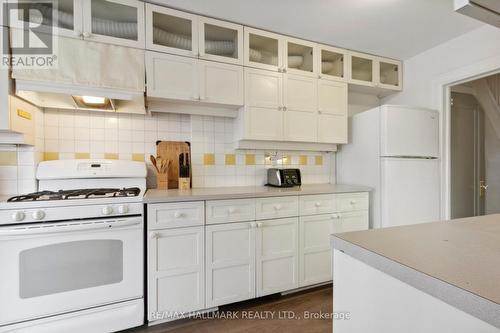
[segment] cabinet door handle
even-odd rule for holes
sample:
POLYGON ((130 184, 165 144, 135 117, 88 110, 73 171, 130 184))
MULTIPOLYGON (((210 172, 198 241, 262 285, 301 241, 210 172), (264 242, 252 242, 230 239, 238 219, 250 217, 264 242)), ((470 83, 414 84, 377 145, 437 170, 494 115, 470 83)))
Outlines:
POLYGON ((159 233, 157 232, 155 232, 151 234, 151 238, 154 239, 160 238, 159 237, 159 233))
POLYGON ((320 207, 321 205, 321 203, 320 202, 316 202, 315 205, 316 207, 320 207))
POLYGON ((262 222, 258 222, 257 225, 258 228, 261 228, 263 224, 262 222))
POLYGON ((282 206, 278 204, 279 205, 275 205, 274 208, 277 212, 279 210, 283 207, 282 206))
POLYGON ((318 114, 322 114, 322 111, 320 110, 318 110, 318 114))
POLYGON ((92 36, 92 34, 88 32, 83 32, 83 36, 84 38, 88 38, 92 36))
POLYGON ((252 228, 256 228, 257 227, 257 223, 256 222, 252 222, 251 224, 250 222, 250 227, 252 228))
POLYGON ((356 204, 358 202, 355 200, 351 200, 350 203, 352 205, 356 204))
POLYGON ((282 73, 280 72, 282 72, 282 68, 278 67, 278 72, 282 73))
POLYGON ((285 106, 283 106, 283 111, 287 111, 287 107, 285 106))
POLYGON ((174 215, 175 218, 180 218, 184 216, 185 215, 181 212, 175 212, 174 215))
POLYGON ((232 214, 236 213, 237 210, 234 208, 229 208, 228 210, 228 214, 232 214))
POLYGON ((282 70, 283 73, 286 73, 287 71, 286 67, 285 69, 284 67, 282 70))
POLYGON ((278 108, 279 111, 282 111, 282 107, 280 105, 278 108))

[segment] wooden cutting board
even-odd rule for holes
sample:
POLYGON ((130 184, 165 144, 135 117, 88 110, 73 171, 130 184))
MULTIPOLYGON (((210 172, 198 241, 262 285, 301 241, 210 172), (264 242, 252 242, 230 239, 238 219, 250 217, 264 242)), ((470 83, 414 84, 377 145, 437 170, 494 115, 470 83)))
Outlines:
POLYGON ((189 153, 190 177, 190 182, 192 185, 192 168, 191 157, 190 144, 189 142, 171 141, 156 141, 157 149, 157 156, 166 159, 172 160, 172 164, 168 172, 168 189, 174 189, 178 188, 179 168, 179 155, 182 153, 189 153))

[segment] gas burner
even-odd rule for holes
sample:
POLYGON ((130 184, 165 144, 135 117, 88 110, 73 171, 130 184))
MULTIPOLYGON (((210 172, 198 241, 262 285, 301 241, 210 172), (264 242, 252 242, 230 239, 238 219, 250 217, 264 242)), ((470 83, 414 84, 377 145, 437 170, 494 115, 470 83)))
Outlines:
POLYGON ((104 188, 82 189, 69 190, 49 191, 34 192, 29 194, 16 196, 12 197, 7 200, 9 202, 36 201, 58 200, 79 199, 99 198, 116 197, 134 197, 139 195, 141 190, 137 187, 133 187, 129 188, 104 188))

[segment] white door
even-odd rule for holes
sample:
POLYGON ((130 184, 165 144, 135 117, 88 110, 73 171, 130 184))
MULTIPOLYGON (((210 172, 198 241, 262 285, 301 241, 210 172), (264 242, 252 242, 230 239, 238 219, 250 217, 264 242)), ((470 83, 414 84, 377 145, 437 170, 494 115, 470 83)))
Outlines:
POLYGON ((142 216, 133 218, 68 221, 32 225, 5 227, 0 227, 0 262, 2 266, 0 277, 0 326, 16 322, 55 315, 138 298, 143 297, 143 227, 142 216))
POLYGON ((247 67, 251 67, 269 70, 277 72, 282 72, 284 64, 283 63, 283 53, 284 37, 281 35, 248 27, 244 27, 244 65, 247 67))
POLYGON ((426 157, 438 157, 439 153, 439 117, 438 112, 428 109, 422 109, 398 106, 389 106, 381 106, 381 156, 387 156, 426 157))
POLYGON ((266 220, 257 222, 256 243, 256 265, 257 297, 258 297, 297 288, 298 284, 298 218, 283 218, 285 219, 266 220))
POLYGON ((348 93, 347 84, 323 79, 317 80, 318 88, 318 139, 317 141, 321 143, 347 143, 348 139, 348 93))
POLYGON ((436 221, 440 219, 440 200, 439 159, 434 159, 430 160, 426 159, 396 158, 381 158, 381 167, 381 205, 382 209, 381 216, 381 227, 386 227, 436 221))
POLYGON ((346 212, 340 213, 335 216, 337 220, 334 233, 367 230, 369 229, 369 215, 367 210, 363 211, 358 211, 346 212))
POLYGON ((299 226, 299 286, 306 286, 331 280, 332 278, 330 234, 339 232, 339 219, 336 219, 336 214, 324 214, 322 215, 308 216, 300 217, 299 226))
MULTIPOLYGON (((149 232, 148 255, 148 281, 148 317, 150 321, 155 320, 157 312, 171 314, 173 319, 181 313, 187 313, 205 308, 204 273, 204 226, 196 227, 180 228, 149 232)), ((166 318, 170 318, 167 314, 166 318)))
POLYGON ((280 73, 257 69, 245 68, 245 112, 246 138, 258 140, 282 140, 283 136, 282 85, 283 85, 282 74, 280 73))
POLYGON ((316 57, 317 47, 315 43, 295 38, 285 37, 284 44, 284 72, 287 73, 317 78, 318 74, 317 63, 318 58, 316 57))
POLYGON ((317 79, 311 77, 288 74, 283 74, 284 90, 284 132, 285 140, 293 141, 312 142, 316 142, 317 138, 317 123, 318 119, 317 108, 317 79))
POLYGON ((237 65, 225 64, 217 62, 200 60, 199 63, 199 72, 200 100, 203 102, 215 103, 217 104, 242 106, 244 103, 244 82, 243 67, 237 65))
POLYGON ((325 45, 317 45, 317 52, 319 73, 318 78, 323 79, 345 82, 347 80, 348 66, 347 55, 346 50, 344 50, 325 45))
POLYGON ((228 22, 222 21, 200 16, 198 17, 199 35, 199 52, 200 58, 210 60, 234 64, 243 65, 243 27, 244 26, 228 22))
POLYGON ((249 299, 255 297, 255 227, 254 229, 255 222, 245 222, 241 223, 231 223, 206 226, 206 307, 208 308, 249 299))
POLYGON ((146 58, 147 97, 153 97, 180 100, 199 100, 198 77, 198 60, 191 58, 166 54, 156 52, 146 51, 146 58))
POLYGON ((140 1, 132 0, 88 0, 83 2, 83 37, 89 40, 144 49, 145 45, 145 26, 144 3, 140 1))

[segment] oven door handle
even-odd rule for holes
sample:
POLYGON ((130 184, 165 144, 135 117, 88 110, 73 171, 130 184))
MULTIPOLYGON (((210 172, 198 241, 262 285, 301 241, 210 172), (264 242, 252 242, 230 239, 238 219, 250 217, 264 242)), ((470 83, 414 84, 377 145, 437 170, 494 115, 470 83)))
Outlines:
POLYGON ((102 230, 115 230, 121 228, 133 226, 141 224, 141 219, 139 218, 127 220, 109 221, 85 223, 58 223, 47 225, 40 224, 40 226, 34 226, 32 225, 23 227, 7 228, 0 228, 0 236, 24 236, 42 234, 62 233, 83 231, 102 230))

